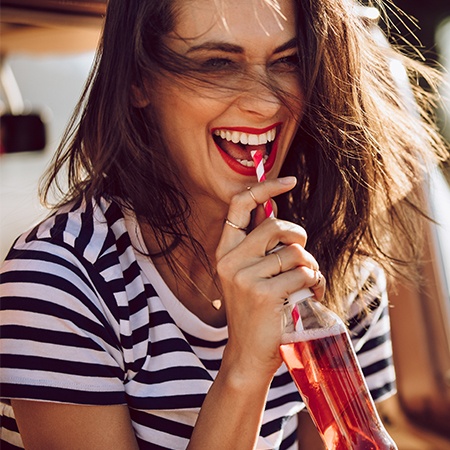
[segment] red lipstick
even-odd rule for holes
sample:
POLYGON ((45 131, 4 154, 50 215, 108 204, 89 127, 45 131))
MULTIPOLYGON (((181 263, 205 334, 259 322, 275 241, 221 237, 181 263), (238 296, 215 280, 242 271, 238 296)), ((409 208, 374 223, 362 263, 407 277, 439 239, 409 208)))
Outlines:
MULTIPOLYGON (((275 141, 273 142, 271 150, 267 160, 264 165, 265 172, 269 172, 273 166, 276 159, 278 149, 281 126, 281 122, 264 128, 238 127, 224 127, 211 129, 213 134, 215 130, 226 130, 259 135, 264 133, 276 127, 277 127, 277 131, 275 141)), ((227 165, 235 172, 244 176, 256 176, 256 167, 248 167, 243 165, 238 161, 223 150, 215 140, 216 147, 227 165)), ((250 152, 255 146, 248 145, 248 160, 252 162, 250 152)))

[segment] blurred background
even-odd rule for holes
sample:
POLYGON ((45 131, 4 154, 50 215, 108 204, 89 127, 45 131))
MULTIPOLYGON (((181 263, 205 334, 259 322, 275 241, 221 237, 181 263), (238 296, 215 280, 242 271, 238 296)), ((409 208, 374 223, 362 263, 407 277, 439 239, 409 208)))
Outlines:
POLYGON ((39 180, 50 161, 81 93, 91 67, 99 36, 105 2, 100 0, 70 2, 38 0, 14 0, 9 2, 5 0, 1 2, 0 55, 0 103, 2 139, 0 150, 0 261, 2 261, 15 238, 49 213, 40 203, 38 192, 39 180), (82 12, 76 9, 77 4, 81 4, 82 12), (76 5, 67 10, 65 4, 76 5))

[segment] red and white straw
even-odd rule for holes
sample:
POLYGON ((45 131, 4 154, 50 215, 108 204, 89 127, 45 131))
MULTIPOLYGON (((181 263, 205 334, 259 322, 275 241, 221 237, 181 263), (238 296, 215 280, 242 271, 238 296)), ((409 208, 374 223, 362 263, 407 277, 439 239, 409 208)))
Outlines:
MULTIPOLYGON (((255 165, 258 182, 266 181, 264 166, 263 155, 261 151, 257 150, 251 151, 251 155, 255 165)), ((272 206, 271 201, 264 202, 264 206, 266 217, 274 217, 274 214, 272 206)))
MULTIPOLYGON (((266 180, 264 167, 263 156, 262 152, 258 150, 255 150, 250 152, 255 165, 258 182, 261 182, 266 180)), ((303 330, 303 326, 301 318, 299 313, 296 307, 294 307, 294 304, 291 304, 291 313, 296 332, 303 330)), ((274 214, 271 202, 269 199, 264 205, 266 217, 274 217, 274 214)), ((282 243, 277 246, 268 253, 269 254, 281 250, 284 246, 282 243)), ((298 292, 300 293, 305 292, 307 296, 311 295, 311 290, 307 288, 302 290, 298 292)))

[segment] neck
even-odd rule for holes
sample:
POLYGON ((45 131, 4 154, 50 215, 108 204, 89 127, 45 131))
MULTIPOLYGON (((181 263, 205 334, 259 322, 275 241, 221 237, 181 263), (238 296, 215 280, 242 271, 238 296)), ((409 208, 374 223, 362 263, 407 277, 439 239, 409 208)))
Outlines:
MULTIPOLYGON (((225 307, 223 307, 218 311, 213 308, 211 302, 221 297, 219 280, 215 276, 215 253, 223 228, 223 218, 214 221, 209 217, 201 217, 201 219, 193 220, 190 225, 194 238, 201 244, 212 267, 208 271, 205 260, 198 257, 192 249, 182 245, 175 248, 170 255, 170 259, 175 262, 169 265, 165 257, 153 258, 153 263, 166 283, 179 300, 189 310, 207 324, 217 327, 226 325, 225 307), (201 286, 201 291, 197 288, 201 286)), ((157 253, 161 251, 154 236, 149 227, 144 224, 141 228, 142 235, 147 248, 150 253, 157 253)))
POLYGON ((192 218, 189 225, 195 238, 200 242, 210 261, 215 261, 215 253, 223 231, 224 221, 226 216, 227 210, 219 211, 217 209, 206 211, 204 209, 198 210, 198 208, 193 208, 192 213, 192 218))

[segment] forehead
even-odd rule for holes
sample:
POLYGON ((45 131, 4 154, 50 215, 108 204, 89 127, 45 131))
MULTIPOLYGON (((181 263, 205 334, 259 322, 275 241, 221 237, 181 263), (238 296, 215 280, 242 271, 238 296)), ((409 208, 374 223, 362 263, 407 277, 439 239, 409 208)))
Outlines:
POLYGON ((295 17, 293 0, 178 0, 179 4, 178 12, 174 31, 168 36, 179 50, 190 47, 204 41, 221 41, 251 46, 253 45, 262 46, 266 43, 276 45, 291 39, 295 36, 295 17))

